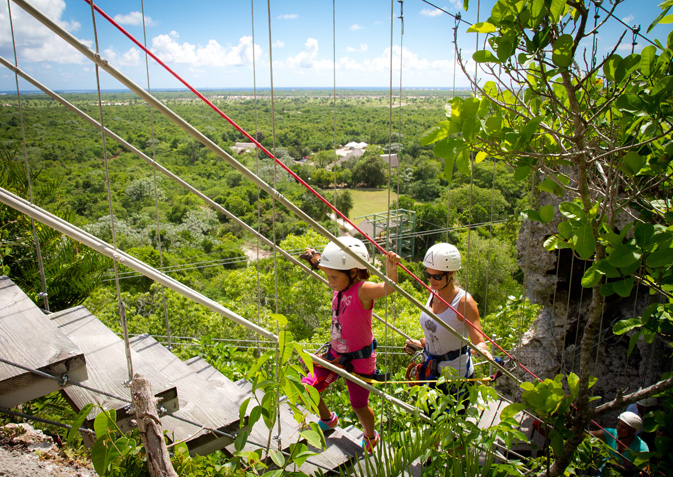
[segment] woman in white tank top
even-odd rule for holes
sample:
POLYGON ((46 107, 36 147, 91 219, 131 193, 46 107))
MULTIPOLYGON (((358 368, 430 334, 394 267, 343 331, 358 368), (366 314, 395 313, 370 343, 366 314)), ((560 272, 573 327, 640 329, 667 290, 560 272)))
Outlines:
MULTIPOLYGON (((453 275, 461 266, 460 253, 456 247, 447 243, 439 243, 429 248, 423 261, 430 288, 445 301, 451 304, 451 308, 431 294, 426 305, 428 309, 465 339, 469 338, 474 348, 479 348, 489 359, 493 359, 488 350, 482 334, 479 313, 475 302, 471 295, 457 285, 453 275)), ((435 357, 437 362, 437 374, 447 367, 455 369, 458 376, 469 378, 474 374, 474 368, 467 345, 427 313, 422 311, 420 318, 420 324, 425 336, 422 340, 407 339, 405 350, 412 355, 415 350, 424 349, 424 359, 435 357)), ((479 354, 472 349, 472 354, 479 354)))

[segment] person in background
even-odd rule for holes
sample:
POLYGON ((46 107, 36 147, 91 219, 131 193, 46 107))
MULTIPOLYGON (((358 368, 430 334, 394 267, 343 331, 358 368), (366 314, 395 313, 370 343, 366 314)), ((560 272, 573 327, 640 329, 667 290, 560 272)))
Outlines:
MULTIPOLYGON (((429 281, 430 288, 440 297, 452 306, 449 307, 431 293, 425 306, 441 320, 464 338, 469 338, 475 348, 479 348, 489 359, 493 359, 487 348, 481 329, 479 312, 472 296, 459 286, 455 277, 455 272, 461 268, 461 254, 455 246, 447 243, 438 243, 428 249, 423 260, 424 272, 429 281)), ((424 339, 407 339, 405 349, 410 354, 423 349, 423 363, 408 369, 408 380, 436 380, 446 368, 453 368, 458 376, 469 379, 473 378, 474 367, 470 354, 470 348, 427 313, 421 311, 420 324, 424 334, 424 339)), ((462 394, 458 388, 453 387, 441 391, 462 394)), ((430 386, 435 386, 431 381, 430 386)))
MULTIPOLYGON (((656 409, 658 401, 656 397, 650 397, 639 400, 637 403, 630 404, 625 410, 635 413, 644 420, 646 414, 656 409)), ((648 447, 652 448, 654 447, 655 433, 640 431, 636 433, 647 443, 648 447)))
POLYGON ((637 475, 642 472, 632 463, 637 453, 650 451, 647 444, 636 434, 642 430, 642 418, 635 413, 628 411, 619 414, 616 428, 607 428, 600 430, 588 431, 592 436, 604 441, 612 451, 617 460, 617 464, 610 465, 622 475, 637 475))
MULTIPOLYGON (((394 292, 394 288, 384 283, 368 282, 369 272, 358 261, 333 242, 329 242, 321 255, 314 249, 309 249, 299 257, 307 259, 313 269, 319 269, 325 272, 330 287, 333 291, 330 341, 328 350, 322 358, 366 378, 376 373, 376 342, 373 336, 372 325, 372 313, 375 299, 384 297, 394 292)), ((371 453, 381 439, 375 429, 375 416, 369 405, 369 390, 348 380, 347 385, 351 405, 363 428, 364 434, 361 447, 371 453)), ((339 377, 336 373, 316 364, 312 373, 301 380, 304 384, 312 386, 321 392, 339 377)), ((335 428, 338 423, 338 415, 329 409, 321 397, 318 407, 320 417, 319 426, 324 431, 335 428)), ((339 241, 365 261, 369 261, 369 255, 365 246, 361 241, 352 237, 340 237, 339 241)), ((397 284, 400 257, 391 251, 387 253, 387 277, 397 284)))

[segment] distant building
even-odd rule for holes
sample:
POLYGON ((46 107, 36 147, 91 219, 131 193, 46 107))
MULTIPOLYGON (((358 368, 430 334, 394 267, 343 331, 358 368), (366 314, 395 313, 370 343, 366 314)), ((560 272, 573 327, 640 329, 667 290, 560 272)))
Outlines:
POLYGON ((336 155, 340 157, 337 161, 337 164, 340 165, 344 162, 354 157, 360 157, 364 154, 368 144, 363 142, 349 142, 349 143, 336 150, 336 155))
POLYGON ((379 156, 384 160, 385 164, 390 164, 390 167, 394 169, 398 168, 399 164, 398 154, 384 154, 379 156))
POLYGON ((231 149, 234 153, 240 154, 254 151, 258 147, 253 143, 249 143, 237 142, 231 149))

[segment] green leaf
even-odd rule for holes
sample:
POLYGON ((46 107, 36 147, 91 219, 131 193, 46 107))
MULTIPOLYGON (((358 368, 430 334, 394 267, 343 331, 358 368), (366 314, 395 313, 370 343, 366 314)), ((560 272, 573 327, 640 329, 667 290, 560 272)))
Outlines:
POLYGON ((614 103, 620 110, 630 112, 635 114, 641 112, 645 110, 647 106, 641 97, 635 94, 622 94, 614 103))
POLYGON ((474 24, 467 29, 467 32, 486 33, 493 33, 497 31, 496 27, 492 24, 487 22, 481 22, 474 24))
POLYGON ((451 157, 453 158, 446 158, 444 162, 444 176, 449 183, 451 182, 452 178, 455 161, 455 156, 451 157))
POLYGON ((651 33, 650 32, 656 25, 660 23, 663 18, 667 17, 667 14, 671 7, 672 6, 669 6, 665 9, 662 5, 662 12, 655 19, 650 25, 647 30, 647 33, 651 33))
POLYGON ((567 380, 570 392, 573 398, 573 400, 577 398, 579 389, 579 378, 575 373, 571 373, 567 376, 567 380))
POLYGON ((650 241, 653 236, 655 232, 654 226, 650 223, 642 223, 635 226, 634 232, 634 236, 638 245, 642 248, 646 248, 650 243, 650 241))
POLYGON ((616 335, 621 335, 626 333, 636 328, 642 327, 643 325, 642 319, 639 317, 636 318, 626 319, 618 321, 613 327, 613 333, 616 335))
MULTIPOLYGON (((252 426, 253 425, 258 421, 262 414, 263 409, 261 405, 257 405, 251 411, 247 422, 248 426, 252 426)), ((265 398, 267 395, 271 395, 269 394, 265 394, 265 398)))
POLYGON ((621 56, 615 54, 610 56, 603 66, 603 71, 608 81, 620 83, 623 79, 626 73, 624 66, 622 64, 622 60, 621 56))
POLYGON ((71 424, 71 428, 68 432, 66 441, 70 446, 78 434, 80 428, 86 419, 87 416, 93 407, 93 404, 86 404, 78 414, 75 419, 71 424))
POLYGON ((491 51, 485 50, 479 50, 474 53, 472 57, 476 63, 499 63, 500 61, 491 51))
POLYGON ((457 157, 456 162, 456 166, 459 171, 466 176, 470 177, 471 171, 471 163, 468 150, 464 149, 457 157))
POLYGON ((640 70, 643 75, 647 77, 651 76, 653 72, 653 66, 656 59, 656 47, 652 45, 648 45, 642 50, 640 54, 641 58, 640 65, 640 70))
POLYGON ((514 416, 526 408, 526 404, 522 403, 512 403, 507 406, 502 410, 501 415, 501 420, 503 420, 514 416))
POLYGON ((235 450, 240 452, 245 446, 247 442, 250 431, 248 427, 241 429, 234 441, 234 444, 235 450))
POLYGON ((109 433, 108 429, 109 421, 107 411, 103 410, 96 415, 94 422, 94 430, 98 439, 108 434, 109 433))
POLYGON ((540 208, 539 214, 540 218, 540 221, 544 223, 550 223, 554 218, 555 214, 555 210, 553 205, 545 205, 540 208))
POLYGON ((670 266, 673 261, 673 250, 667 247, 663 247, 648 256, 645 263, 647 267, 652 268, 666 268, 670 266))
POLYGON ((603 277, 603 275, 595 264, 588 268, 581 279, 581 283, 582 287, 586 288, 590 288, 596 285, 600 282, 603 277))
POLYGON ((551 23, 558 23, 565 8, 566 4, 566 0, 552 0, 549 12, 551 17, 551 23))
POLYGON ((522 210, 522 214, 526 216, 529 220, 540 222, 542 221, 539 212, 533 209, 528 209, 523 211, 522 210))
POLYGON ((520 166, 515 169, 514 174, 514 179, 519 181, 524 180, 527 178, 530 173, 530 166, 520 166))
POLYGON ((466 117, 465 121, 464 121, 462 129, 462 133, 466 141, 472 141, 481 128, 481 124, 479 120, 475 117, 466 117))
POLYGON ((535 117, 528 121, 525 126, 521 130, 521 135, 522 141, 526 144, 530 143, 530 142, 538 128, 543 119, 542 117, 535 117))
POLYGON ((583 260, 587 260, 592 257, 595 251, 596 242, 590 226, 585 224, 576 230, 576 233, 574 237, 575 249, 578 254, 583 260))
POLYGON ((571 238, 573 233, 573 226, 567 221, 563 221, 558 224, 557 228, 559 232, 559 234, 563 239, 567 240, 571 238))
POLYGON ((613 288, 614 292, 618 295, 622 297, 628 297, 631 293, 633 287, 634 281, 634 277, 628 277, 621 281, 613 282, 613 288))
POLYGON ((552 62, 557 66, 561 68, 566 68, 570 66, 572 62, 572 51, 574 44, 573 37, 568 34, 563 34, 554 42, 552 56, 552 62))
POLYGON ((627 267, 635 263, 640 261, 641 254, 639 250, 636 246, 628 244, 622 244, 615 249, 608 257, 608 264, 618 268, 627 267))
POLYGON ((248 372, 248 377, 253 377, 257 372, 262 365, 274 356, 274 351, 269 351, 265 353, 264 353, 250 369, 248 372))
POLYGON ((612 295, 614 292, 613 286, 612 282, 608 282, 603 284, 600 289, 600 295, 606 297, 612 295))
POLYGON ((642 168, 645 164, 646 160, 635 151, 631 151, 623 157, 621 162, 619 166, 620 170, 628 176, 632 176, 637 174, 642 168))
POLYGON ((564 188, 560 185, 554 181, 549 178, 546 178, 539 184, 538 188, 542 191, 548 192, 561 197, 564 195, 564 188))
POLYGON ((621 276, 621 274, 618 269, 610 265, 606 259, 604 259, 594 262, 598 270, 608 278, 617 278, 621 276))
POLYGON ((421 145, 425 146, 443 139, 447 136, 449 121, 443 121, 438 124, 423 132, 420 139, 421 145))
POLYGON ((583 209, 577 203, 571 202, 562 202, 559 206, 559 212, 569 219, 573 220, 582 221, 586 220, 586 215, 583 209))
POLYGON ((276 449, 269 449, 269 454, 271 458, 275 465, 281 468, 285 465, 285 457, 282 452, 276 449))
POLYGON ((107 453, 107 449, 106 445, 107 443, 105 439, 98 439, 95 443, 91 451, 91 460, 95 470, 98 475, 106 475, 106 470, 105 465, 107 453))

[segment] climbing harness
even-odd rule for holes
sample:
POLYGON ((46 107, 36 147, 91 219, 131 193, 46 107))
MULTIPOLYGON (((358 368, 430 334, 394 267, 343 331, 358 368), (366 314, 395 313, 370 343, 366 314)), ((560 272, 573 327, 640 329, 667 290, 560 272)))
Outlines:
MULTIPOLYGON (((334 351, 329 342, 320 347, 314 354, 333 365, 343 369, 349 373, 361 378, 367 379, 380 382, 387 382, 392 373, 383 373, 377 368, 373 374, 365 375, 354 372, 352 361, 356 359, 368 359, 377 347, 377 341, 375 338, 371 344, 357 351, 344 353, 338 353, 334 351)), ((320 380, 325 382, 326 385, 331 383, 335 378, 330 378, 333 373, 330 373, 320 380)), ((315 362, 314 366, 326 368, 315 362)))

